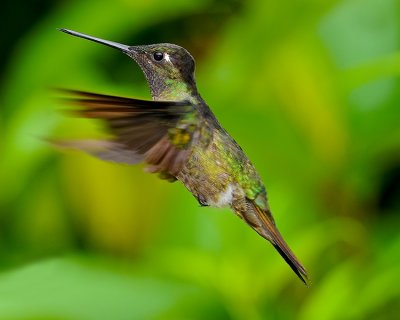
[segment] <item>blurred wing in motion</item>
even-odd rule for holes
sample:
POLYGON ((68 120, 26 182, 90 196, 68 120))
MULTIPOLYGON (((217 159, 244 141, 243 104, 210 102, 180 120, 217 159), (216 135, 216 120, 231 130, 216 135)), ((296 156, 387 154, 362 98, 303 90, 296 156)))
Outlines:
POLYGON ((76 115, 87 118, 101 119, 105 121, 115 137, 114 139, 101 141, 96 140, 52 141, 58 146, 83 150, 102 159, 121 163, 134 164, 144 161, 149 164, 148 171, 161 173, 161 177, 173 180, 181 169, 187 157, 192 140, 197 127, 197 113, 189 101, 151 101, 105 95, 73 90, 61 90, 71 96, 63 100, 77 105, 81 107, 72 111, 76 115))

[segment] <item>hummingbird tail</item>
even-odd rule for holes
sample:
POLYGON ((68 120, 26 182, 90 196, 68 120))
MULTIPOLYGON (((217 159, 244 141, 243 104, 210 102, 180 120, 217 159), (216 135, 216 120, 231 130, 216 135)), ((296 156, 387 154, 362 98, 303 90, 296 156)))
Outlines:
POLYGON ((260 235, 272 243, 272 244, 278 252, 299 278, 301 279, 304 284, 308 286, 309 282, 307 272, 303 266, 291 250, 284 240, 282 236, 276 226, 271 213, 269 210, 266 211, 258 207, 256 204, 252 203, 252 209, 250 205, 249 211, 254 211, 249 214, 248 212, 242 216, 250 226, 256 230, 260 235))

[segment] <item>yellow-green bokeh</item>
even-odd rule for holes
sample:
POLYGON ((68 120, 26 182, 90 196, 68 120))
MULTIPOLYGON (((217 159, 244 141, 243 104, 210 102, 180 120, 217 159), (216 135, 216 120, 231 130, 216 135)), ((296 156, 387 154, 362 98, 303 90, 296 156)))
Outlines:
MULTIPOLYGON (((395 319, 400 311, 400 84, 400 6, 398 0, 288 0, 160 1, 43 1, 44 12, 31 5, 32 12, 8 17, 8 43, 4 39, 0 97, 0 319, 325 319, 395 319), (57 32, 60 26, 126 44, 177 43, 188 48, 197 60, 196 77, 199 90, 226 129, 238 142, 255 165, 266 184, 273 213, 283 235, 310 273, 312 284, 308 289, 301 283, 271 246, 226 209, 202 208, 181 184, 162 181, 142 171, 143 167, 106 163, 79 152, 61 153, 43 141, 44 137, 96 137, 104 134, 101 122, 67 118, 60 110, 65 109, 51 88, 62 87, 145 98, 150 98, 141 70, 126 56, 115 50, 57 32)), ((16 3, 10 14, 19 10, 16 3)))

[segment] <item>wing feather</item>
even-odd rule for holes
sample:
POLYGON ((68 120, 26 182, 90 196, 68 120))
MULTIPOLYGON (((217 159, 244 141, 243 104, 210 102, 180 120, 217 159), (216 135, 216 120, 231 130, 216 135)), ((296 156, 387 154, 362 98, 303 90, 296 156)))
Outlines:
POLYGON ((113 140, 100 143, 101 149, 93 151, 93 148, 87 148, 87 143, 69 141, 63 145, 77 148, 93 154, 100 158, 117 162, 132 163, 137 163, 139 158, 149 164, 148 171, 161 173, 169 179, 179 173, 189 153, 190 147, 196 128, 197 113, 194 107, 187 101, 151 101, 72 90, 61 90, 69 96, 64 101, 80 106, 72 112, 80 117, 100 119, 104 120, 114 136, 113 140), (182 140, 176 135, 185 135, 185 143, 176 143, 182 140))

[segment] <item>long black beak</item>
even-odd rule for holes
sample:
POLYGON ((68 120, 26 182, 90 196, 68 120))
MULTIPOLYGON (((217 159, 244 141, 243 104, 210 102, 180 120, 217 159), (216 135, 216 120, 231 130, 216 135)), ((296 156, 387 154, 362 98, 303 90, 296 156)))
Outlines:
POLYGON ((133 47, 132 47, 115 42, 111 41, 105 40, 88 35, 71 30, 62 28, 58 29, 58 30, 71 35, 85 39, 99 43, 110 47, 118 49, 125 53, 129 53, 132 51, 129 49, 133 49, 133 47))

